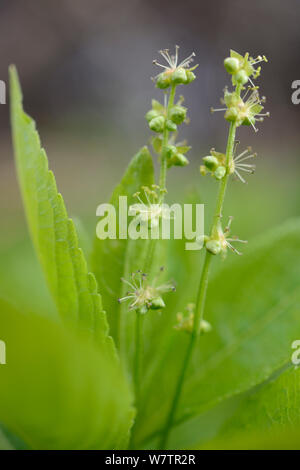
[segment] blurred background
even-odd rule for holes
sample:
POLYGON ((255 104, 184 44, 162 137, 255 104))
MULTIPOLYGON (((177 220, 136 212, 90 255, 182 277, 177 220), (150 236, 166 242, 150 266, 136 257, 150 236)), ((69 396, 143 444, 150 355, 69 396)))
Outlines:
MULTIPOLYGON (((291 82, 300 78, 300 2, 296 0, 254 0, 250 1, 230 0, 211 2, 195 0, 174 0, 166 2, 155 0, 45 0, 9 1, 0 0, 0 78, 8 84, 7 73, 9 63, 17 64, 24 93, 26 110, 36 121, 60 190, 64 196, 69 213, 81 217, 93 232, 96 222, 95 211, 98 204, 107 200, 113 187, 119 180, 131 156, 149 140, 150 133, 144 118, 152 97, 161 98, 163 93, 155 88, 150 78, 159 72, 152 63, 161 48, 172 48, 179 43, 182 59, 194 51, 199 65, 196 82, 180 90, 185 96, 191 122, 188 126, 181 126, 180 136, 186 137, 193 148, 189 155, 191 164, 183 169, 171 169, 168 176, 169 200, 177 200, 190 192, 197 193, 202 201, 208 202, 207 215, 217 187, 209 177, 201 179, 198 170, 202 155, 206 155, 211 147, 224 152, 228 127, 221 113, 211 115, 209 107, 218 105, 224 86, 230 82, 222 63, 231 48, 243 53, 249 51, 251 55, 266 54, 270 62, 263 64, 263 72, 258 81, 263 95, 267 96, 266 108, 272 116, 261 124, 256 135, 251 128, 239 129, 240 150, 250 145, 259 153, 257 173, 247 179, 250 184, 233 183, 226 206, 236 216, 235 227, 241 238, 249 238, 299 213, 300 196, 298 179, 300 139, 299 132, 300 107, 291 103, 291 82)), ((25 222, 15 174, 9 125, 9 104, 0 106, 0 202, 2 251, 27 237, 25 222)))

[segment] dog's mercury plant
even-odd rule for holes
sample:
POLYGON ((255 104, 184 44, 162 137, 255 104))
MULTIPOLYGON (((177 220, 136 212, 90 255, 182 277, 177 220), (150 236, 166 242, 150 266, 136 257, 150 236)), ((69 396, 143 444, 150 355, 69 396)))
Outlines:
POLYGON ((257 129, 255 123, 264 119, 270 113, 261 113, 265 99, 259 97, 258 87, 251 81, 260 75, 261 67, 255 68, 258 63, 267 60, 265 56, 258 56, 255 60, 247 53, 243 56, 231 50, 230 57, 225 58, 224 65, 226 70, 232 77, 233 91, 229 91, 227 86, 224 91, 224 98, 220 101, 227 107, 219 109, 210 109, 214 111, 225 111, 224 117, 230 124, 226 149, 225 153, 216 152, 213 148, 208 156, 204 157, 200 170, 201 176, 210 171, 219 182, 219 187, 214 215, 209 235, 204 237, 205 254, 195 307, 195 311, 190 313, 186 319, 180 314, 178 319, 180 328, 190 332, 190 340, 177 381, 170 409, 160 443, 160 448, 164 449, 167 443, 170 432, 172 428, 185 380, 187 371, 198 337, 203 330, 203 326, 206 296, 208 286, 210 266, 214 256, 225 255, 228 248, 238 254, 242 254, 231 244, 235 242, 247 243, 236 237, 229 237, 230 226, 232 219, 231 217, 228 224, 223 230, 222 223, 222 214, 226 190, 230 176, 234 174, 243 182, 245 182, 239 171, 250 173, 254 172, 254 165, 244 162, 256 155, 246 150, 235 157, 236 141, 236 129, 242 125, 251 125, 256 133, 257 129))
MULTIPOLYGON (((17 274, 11 269, 2 273, 12 280, 13 303, 0 298, 0 318, 1 334, 9 349, 7 364, 0 375, 0 436, 3 428, 13 446, 27 445, 32 449, 113 449, 220 448, 232 448, 232 437, 240 445, 252 448, 254 437, 286 431, 292 422, 299 443, 299 372, 288 366, 291 362, 291 343, 300 335, 299 316, 299 243, 300 221, 296 219, 289 221, 250 247, 248 256, 227 264, 210 280, 210 270, 213 259, 225 257, 231 252, 240 256, 239 247, 246 242, 231 234, 232 217, 227 221, 222 216, 227 185, 235 178, 240 183, 250 182, 256 155, 249 147, 238 145, 235 134, 241 125, 257 131, 264 116, 264 102, 254 81, 261 72, 260 63, 267 61, 263 55, 255 58, 232 51, 224 63, 233 87, 224 91, 222 111, 229 128, 227 146, 209 150, 201 161, 199 181, 209 177, 218 190, 213 218, 208 233, 196 235, 195 245, 201 247, 202 266, 198 267, 192 253, 183 251, 181 241, 168 244, 151 235, 167 226, 176 213, 175 209, 169 212, 166 202, 168 169, 187 166, 189 146, 177 138, 180 126, 188 121, 188 112, 180 92, 195 80, 194 53, 180 61, 177 46, 173 55, 166 50, 160 52, 164 62, 154 62, 161 72, 153 80, 163 99, 154 100, 145 117, 152 135, 152 145, 159 162, 159 175, 156 182, 152 157, 146 145, 135 154, 106 206, 114 216, 115 236, 95 237, 90 268, 77 233, 78 226, 69 218, 62 196, 57 187, 33 120, 24 112, 21 89, 15 67, 10 67, 10 100, 14 150, 19 182, 31 236, 47 285, 43 284, 38 266, 32 279, 39 288, 39 296, 28 294, 28 264, 20 261, 17 274), (211 432, 207 434, 202 427, 211 416, 211 432), (177 294, 173 294, 175 283, 166 281, 171 274, 175 276, 177 294), (21 284, 21 278, 26 280, 26 296, 21 284), (194 279, 200 284, 194 297, 194 279), (166 264, 166 274, 162 274, 161 264, 166 264), (206 302, 208 284, 211 294, 206 302)), ((17 257, 13 246, 12 257, 17 257)))

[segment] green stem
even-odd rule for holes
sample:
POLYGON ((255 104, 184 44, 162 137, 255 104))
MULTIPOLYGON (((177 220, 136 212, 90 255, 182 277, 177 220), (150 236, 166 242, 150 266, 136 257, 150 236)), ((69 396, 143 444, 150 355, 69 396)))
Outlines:
MULTIPOLYGON (((168 145, 169 137, 169 132, 165 125, 163 136, 162 146, 161 159, 161 163, 160 172, 159 185, 161 189, 165 189, 166 183, 167 164, 166 147, 168 145)), ((173 84, 171 87, 166 113, 166 120, 170 119, 169 118, 170 111, 174 104, 174 101, 176 89, 176 85, 173 84)), ((164 193, 162 193, 162 201, 164 197, 164 193)))
POLYGON ((136 349, 135 351, 134 374, 135 396, 135 402, 137 408, 140 396, 140 385, 141 369, 142 347, 142 333, 143 321, 142 314, 136 311, 136 329, 135 334, 136 336, 135 341, 135 345, 136 349))
MULTIPOLYGON (((196 315, 195 317, 194 328, 191 334, 190 339, 182 365, 176 386, 175 391, 170 410, 160 443, 159 448, 162 450, 166 448, 168 439, 174 420, 176 412, 181 395, 186 375, 190 361, 198 335, 198 331, 199 327, 195 329, 196 321, 196 315)), ((208 279, 209 269, 212 255, 210 253, 206 252, 197 298, 196 313, 199 312, 198 316, 201 317, 203 313, 206 294, 208 279)))
MULTIPOLYGON (((134 382, 136 409, 138 406, 140 395, 140 381, 142 366, 143 343, 142 330, 142 315, 136 311, 136 326, 134 370, 134 382)), ((161 165, 160 170, 159 185, 161 189, 165 189, 166 183, 167 164, 166 147, 169 141, 169 132, 165 125, 163 133, 163 137, 161 155, 161 165)), ((156 246, 156 239, 150 239, 148 244, 146 257, 145 260, 144 272, 150 275, 151 273, 151 267, 156 246)), ((172 85, 169 96, 166 112, 166 120, 169 119, 169 115, 174 103, 176 89, 176 85, 172 85)), ((160 202, 162 203, 164 199, 164 192, 162 192, 160 202)))
MULTIPOLYGON (((159 449, 165 449, 167 444, 169 435, 173 425, 178 405, 181 395, 186 375, 196 342, 200 332, 201 322, 203 319, 206 296, 209 277, 209 270, 213 255, 206 251, 201 275, 198 290, 196 303, 193 329, 177 382, 170 410, 167 419, 166 425, 163 431, 159 449)), ((236 122, 230 123, 226 152, 226 174, 220 183, 214 215, 210 234, 213 236, 217 231, 222 216, 222 212, 225 196, 229 175, 229 169, 233 156, 234 145, 236 132, 236 122)), ((237 86, 236 93, 240 95, 240 86, 237 86)))
MULTIPOLYGON (((166 153, 165 149, 168 144, 169 136, 169 132, 165 126, 163 134, 163 138, 161 155, 161 159, 160 176, 159 180, 161 189, 165 189, 166 184, 166 180, 167 162, 166 153)), ((156 239, 150 239, 148 244, 146 257, 145 260, 144 272, 150 275, 151 273, 151 265, 152 263, 156 245, 156 239)), ((176 89, 176 85, 172 85, 169 96, 166 112, 166 119, 170 118, 169 117, 170 111, 174 104, 175 93, 176 89)), ((136 342, 142 343, 140 342, 143 340, 136 335, 136 342)), ((138 362, 141 366, 141 358, 136 358, 136 363, 138 362)), ((136 344, 136 353, 142 348, 137 347, 138 345, 136 344)), ((163 202, 164 194, 162 193, 160 202, 163 202)), ((137 314, 137 319, 139 318, 139 314, 137 314)))

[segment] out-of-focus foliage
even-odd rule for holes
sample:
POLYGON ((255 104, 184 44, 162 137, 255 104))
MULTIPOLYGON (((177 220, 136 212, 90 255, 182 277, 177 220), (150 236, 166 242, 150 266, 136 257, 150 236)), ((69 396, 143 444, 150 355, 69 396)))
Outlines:
POLYGON ((23 439, 33 449, 98 449, 125 448, 132 419, 131 396, 126 382, 117 362, 108 356, 103 345, 96 345, 81 333, 76 332, 59 322, 28 313, 19 313, 5 302, 1 300, 0 309, 1 339, 5 341, 7 348, 7 364, 2 367, 0 377, 0 422, 4 423, 5 427, 23 439))
MULTIPOLYGON (((265 236, 255 244, 251 245, 242 258, 237 258, 225 265, 210 284, 206 309, 206 318, 213 326, 212 332, 200 338, 199 342, 181 402, 180 411, 177 417, 179 428, 177 435, 185 436, 185 428, 191 424, 187 422, 231 396, 240 394, 265 381, 277 370, 290 361, 291 353, 291 345, 294 339, 300 337, 299 310, 300 242, 300 220, 293 220, 265 236)), ((169 318, 156 334, 169 339, 165 341, 165 347, 158 350, 156 366, 147 380, 142 401, 143 413, 136 431, 142 442, 147 442, 147 438, 159 432, 168 409, 168 397, 181 360, 186 341, 185 335, 176 333, 171 336, 169 318), (158 392, 156 383, 160 384, 158 392), (162 359, 161 351, 165 351, 162 359)), ((182 294, 188 303, 192 297, 187 285, 182 294)), ((175 311, 166 313, 175 322, 175 311)), ((194 429, 192 439, 196 438, 197 429, 194 429)), ((155 357, 155 349, 151 353, 155 357)))

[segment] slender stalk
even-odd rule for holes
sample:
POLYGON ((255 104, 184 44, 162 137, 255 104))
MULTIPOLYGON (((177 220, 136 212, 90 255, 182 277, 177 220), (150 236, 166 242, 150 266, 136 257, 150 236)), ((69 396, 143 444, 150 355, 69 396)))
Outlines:
MULTIPOLYGON (((159 449, 165 449, 168 439, 170 431, 172 427, 183 387, 184 382, 190 361, 198 335, 198 328, 195 328, 196 322, 194 324, 194 328, 191 334, 190 339, 183 362, 176 386, 175 391, 170 410, 160 443, 159 449)), ((199 316, 202 316, 204 308, 205 299, 207 287, 209 270, 212 256, 210 253, 206 252, 206 254, 200 282, 197 299, 197 311, 199 316)))
MULTIPOLYGON (((181 395, 186 375, 196 342, 200 332, 201 322, 203 319, 206 296, 209 276, 209 271, 212 258, 212 254, 206 251, 201 275, 198 290, 196 303, 193 329, 183 362, 182 367, 177 382, 170 410, 167 418, 166 425, 163 431, 159 447, 159 449, 165 449, 167 444, 169 435, 173 425, 178 405, 181 395)), ((226 174, 220 183, 215 210, 212 223, 211 232, 212 237, 216 233, 222 216, 222 212, 225 196, 229 175, 228 171, 230 162, 233 157, 233 153, 236 131, 236 126, 235 122, 230 123, 226 152, 226 166, 227 170, 226 174)), ((236 92, 239 96, 240 93, 240 86, 236 86, 236 92)))
MULTIPOLYGON (((137 312, 136 315, 135 359, 134 372, 134 385, 136 400, 136 408, 139 401, 140 391, 140 376, 142 368, 142 359, 143 349, 142 345, 143 341, 142 334, 142 323, 141 314, 137 312)), ((165 127, 163 134, 163 138, 161 154, 161 163, 159 180, 161 189, 165 189, 166 183, 167 161, 165 150, 169 140, 169 130, 165 127)), ((151 268, 156 246, 156 239, 150 239, 148 244, 146 257, 145 260, 144 272, 150 275, 151 273, 151 268)), ((168 119, 170 111, 173 106, 175 97, 176 85, 172 85, 169 96, 166 112, 166 119, 168 119)), ((164 197, 164 192, 162 192, 160 201, 162 204, 164 197)))
MULTIPOLYGON (((169 132, 165 125, 164 133, 163 131, 163 137, 161 157, 161 163, 160 172, 159 185, 161 189, 165 189, 166 183, 167 161, 166 153, 165 149, 168 144, 169 136, 169 132)), ((170 91, 167 108, 166 113, 166 119, 169 119, 169 115, 170 111, 174 104, 174 101, 176 89, 176 85, 173 84, 170 91)), ((162 193, 162 200, 164 197, 164 193, 162 193)))
POLYGON ((136 406, 138 406, 140 395, 140 385, 141 369, 142 347, 142 335, 143 319, 143 315, 136 311, 136 322, 135 341, 136 349, 135 354, 134 371, 135 393, 136 406))

